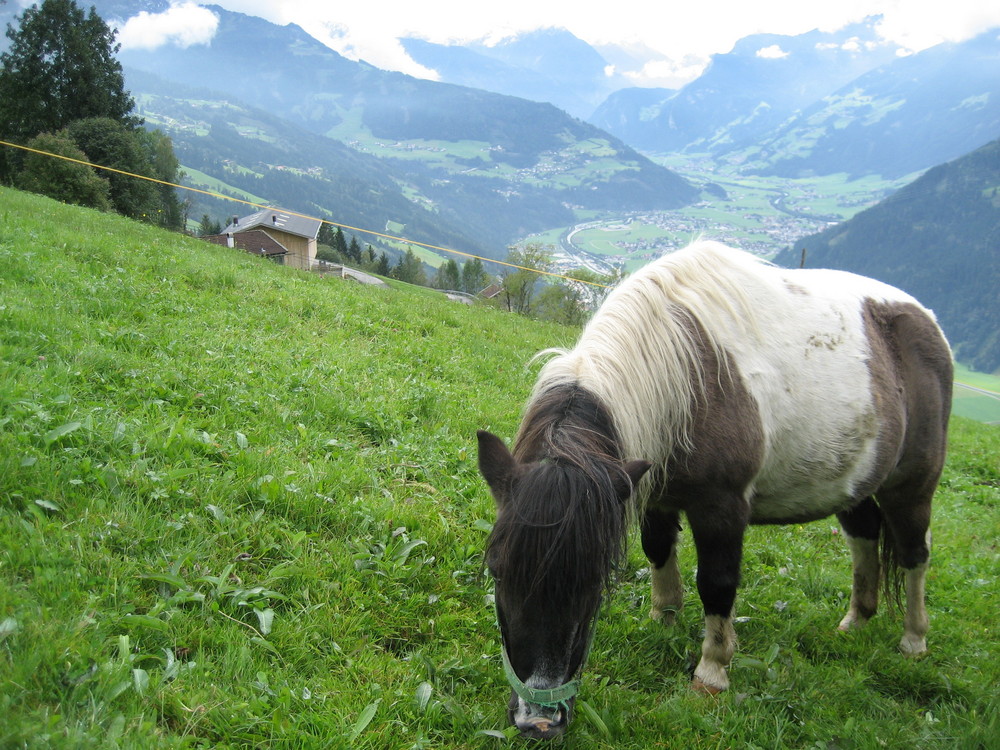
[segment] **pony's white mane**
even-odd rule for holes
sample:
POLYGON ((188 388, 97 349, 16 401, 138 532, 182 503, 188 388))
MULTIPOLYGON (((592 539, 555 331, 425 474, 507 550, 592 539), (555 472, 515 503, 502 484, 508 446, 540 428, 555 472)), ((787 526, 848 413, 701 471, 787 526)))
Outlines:
POLYGON ((554 355, 544 366, 535 385, 534 396, 554 385, 577 383, 595 393, 611 411, 626 459, 642 458, 657 463, 669 457, 675 448, 687 445, 693 406, 702 389, 704 374, 698 346, 713 350, 725 364, 718 332, 728 331, 745 336, 758 335, 753 308, 746 289, 766 281, 768 264, 750 255, 711 241, 699 241, 680 251, 658 259, 625 279, 609 296, 584 329, 573 350, 548 350, 539 356, 554 355), (699 332, 690 321, 696 321, 707 340, 698 340, 699 332))

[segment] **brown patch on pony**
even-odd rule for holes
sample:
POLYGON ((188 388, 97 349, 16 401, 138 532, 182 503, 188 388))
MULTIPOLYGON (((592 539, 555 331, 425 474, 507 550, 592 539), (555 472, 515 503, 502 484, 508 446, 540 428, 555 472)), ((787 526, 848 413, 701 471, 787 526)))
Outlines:
POLYGON ((864 485, 863 494, 874 494, 884 518, 879 544, 882 563, 884 592, 887 600, 898 606, 901 600, 902 580, 900 565, 909 568, 926 561, 923 539, 912 539, 929 525, 932 499, 944 464, 953 377, 953 365, 950 349, 936 322, 925 310, 911 303, 890 303, 867 299, 862 306, 862 316, 870 352, 868 367, 871 374, 874 406, 878 429, 877 452, 872 474, 864 485), (902 548, 902 559, 896 559, 902 548))
POLYGON ((703 383, 693 405, 689 436, 689 448, 678 447, 666 465, 666 478, 662 478, 650 499, 653 504, 664 503, 668 484, 670 494, 669 507, 687 510, 696 497, 686 498, 678 504, 677 490, 685 486, 712 484, 743 490, 758 472, 763 458, 763 429, 756 401, 746 388, 738 367, 724 351, 718 354, 704 343, 708 338, 699 323, 689 319, 687 323, 693 331, 702 365, 703 383))

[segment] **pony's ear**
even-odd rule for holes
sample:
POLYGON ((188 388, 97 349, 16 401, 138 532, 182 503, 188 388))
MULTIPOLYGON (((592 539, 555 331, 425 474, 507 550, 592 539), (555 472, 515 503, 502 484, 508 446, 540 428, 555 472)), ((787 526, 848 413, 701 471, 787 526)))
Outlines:
POLYGON ((630 497, 641 479, 652 466, 650 462, 643 460, 633 460, 625 463, 622 467, 625 475, 628 479, 627 484, 622 476, 615 482, 618 495, 623 501, 630 497))
POLYGON ((478 464, 480 472, 493 492, 495 498, 500 499, 509 483, 514 470, 516 461, 509 450, 500 438, 485 430, 479 430, 477 434, 478 442, 478 464))

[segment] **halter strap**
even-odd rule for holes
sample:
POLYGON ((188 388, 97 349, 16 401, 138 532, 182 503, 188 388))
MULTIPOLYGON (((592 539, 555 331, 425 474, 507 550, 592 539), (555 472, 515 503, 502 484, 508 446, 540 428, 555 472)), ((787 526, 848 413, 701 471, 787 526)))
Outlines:
POLYGON ((552 710, 560 709, 569 712, 568 702, 578 694, 581 684, 580 676, 589 656, 593 640, 596 622, 596 615, 591 625, 583 657, 577 671, 577 677, 558 687, 545 689, 533 688, 525 684, 516 674, 510 662, 505 644, 501 643, 501 652, 505 675, 514 692, 525 701, 552 710))
POLYGON ((581 680, 577 678, 556 688, 542 689, 529 687, 517 676, 510 662, 505 647, 501 646, 505 674, 508 681, 515 693, 525 701, 552 710, 560 709, 568 711, 568 701, 574 697, 579 691, 581 680))

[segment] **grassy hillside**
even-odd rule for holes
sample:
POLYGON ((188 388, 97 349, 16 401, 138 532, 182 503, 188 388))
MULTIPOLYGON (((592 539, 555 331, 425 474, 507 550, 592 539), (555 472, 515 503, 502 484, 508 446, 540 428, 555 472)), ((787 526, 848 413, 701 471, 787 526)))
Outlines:
MULTIPOLYGON (((482 548, 492 517, 491 502, 475 471, 474 430, 482 426, 511 437, 534 374, 523 363, 539 348, 571 342, 574 332, 399 289, 381 290, 292 272, 232 251, 26 194, 0 189, 0 747, 60 748, 247 747, 491 748, 512 742, 504 725, 505 685, 482 548)), ((682 554, 689 585, 687 607, 672 631, 648 621, 648 587, 641 553, 634 548, 599 627, 569 748, 730 747, 984 747, 1000 730, 995 686, 1000 678, 1000 648, 995 637, 1000 516, 1000 430, 956 419, 949 464, 936 510, 934 567, 930 576, 931 652, 921 660, 906 660, 895 651, 902 618, 887 610, 856 635, 835 633, 849 587, 848 555, 831 522, 751 532, 739 609, 741 650, 732 670, 733 690, 715 700, 691 694, 685 673, 700 642, 701 611, 691 584, 693 557, 689 538, 682 554)))

